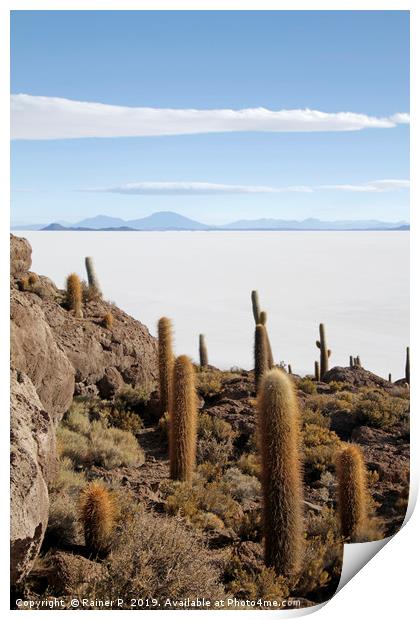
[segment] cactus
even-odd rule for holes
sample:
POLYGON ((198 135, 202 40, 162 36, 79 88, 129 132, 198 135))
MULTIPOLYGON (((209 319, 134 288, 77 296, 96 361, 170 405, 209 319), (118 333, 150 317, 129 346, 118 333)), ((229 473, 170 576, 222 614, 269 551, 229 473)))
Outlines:
POLYGON ((67 291, 67 301, 69 308, 73 310, 75 318, 83 318, 82 305, 82 285, 80 279, 78 275, 73 273, 68 276, 67 281, 66 287, 67 291))
POLYGON ((89 287, 96 295, 100 297, 102 296, 101 289, 99 283, 94 266, 92 257, 85 257, 85 264, 88 280, 89 287))
POLYGON ((258 292, 254 289, 251 293, 252 306, 255 323, 256 325, 260 323, 261 321, 260 316, 261 312, 260 309, 258 292))
POLYGON ((107 329, 111 330, 113 325, 113 320, 114 320, 113 316, 111 312, 108 312, 104 315, 103 320, 103 326, 107 329))
POLYGON ((266 566, 273 567, 278 575, 293 575, 300 569, 303 546, 303 485, 299 450, 300 420, 298 405, 293 384, 285 372, 278 369, 272 369, 265 374, 262 380, 258 397, 258 427, 262 466, 263 510, 263 516, 266 566))
POLYGON ((267 333, 264 325, 257 324, 255 328, 254 353, 254 365, 255 389, 257 393, 260 382, 263 375, 268 369, 268 342, 267 333))
POLYGON ((405 380, 408 385, 410 385, 410 347, 407 347, 406 350, 406 355, 405 374, 405 380))
POLYGON ((109 492, 101 482, 93 481, 88 484, 81 493, 80 500, 80 516, 84 531, 86 548, 93 554, 104 554, 108 549, 112 532, 115 524, 115 506, 112 498, 109 492))
POLYGON ((193 366, 190 359, 186 355, 181 355, 175 361, 173 371, 173 392, 170 410, 170 438, 169 442, 170 464, 170 475, 172 479, 191 482, 195 466, 196 437, 197 433, 197 398, 195 390, 195 375, 193 366))
POLYGON ((261 311, 260 313, 259 320, 258 322, 263 325, 265 326, 267 322, 267 315, 266 311, 261 311))
POLYGON ((350 368, 353 368, 354 364, 354 360, 352 355, 351 354, 349 360, 350 368))
POLYGON ((314 375, 315 381, 320 382, 320 375, 319 362, 317 361, 315 361, 314 371, 314 375))
POLYGON ((365 467, 361 451, 356 445, 350 444, 339 453, 337 463, 338 487, 338 506, 341 528, 341 532, 344 537, 356 542, 367 520, 367 502, 366 479, 365 467))
POLYGON ((205 336, 201 333, 199 336, 199 350, 200 366, 203 368, 208 366, 208 357, 207 346, 205 340, 205 336))
POLYGON ((321 381, 328 370, 328 361, 332 351, 327 348, 324 324, 321 323, 319 326, 320 340, 316 340, 316 345, 320 350, 320 375, 321 381))
POLYGON ((361 367, 361 362, 359 354, 356 358, 356 362, 358 367, 361 367))
POLYGON ((292 368, 290 364, 288 364, 288 374, 293 374, 292 372, 292 368))
POLYGON ((158 351, 159 373, 159 383, 160 405, 162 415, 169 410, 171 400, 172 388, 173 363, 174 363, 172 347, 172 325, 169 318, 161 317, 158 323, 158 351))
POLYGON ((388 382, 391 383, 392 383, 392 377, 391 373, 389 373, 388 378, 388 382))
POLYGON ((39 282, 39 276, 35 273, 31 272, 28 277, 28 283, 31 287, 32 286, 39 282))

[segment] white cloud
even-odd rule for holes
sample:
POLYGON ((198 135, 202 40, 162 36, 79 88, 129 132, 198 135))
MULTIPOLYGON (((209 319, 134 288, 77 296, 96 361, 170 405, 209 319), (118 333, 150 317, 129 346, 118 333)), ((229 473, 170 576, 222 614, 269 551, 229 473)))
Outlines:
POLYGON ((322 185, 317 187, 317 189, 324 190, 344 191, 355 192, 381 193, 400 190, 409 188, 410 184, 409 180, 384 179, 386 180, 381 180, 373 181, 357 185, 322 185))
POLYGON ((311 193, 315 191, 331 190, 336 191, 363 192, 389 192, 409 188, 409 180, 379 180, 359 185, 353 185, 349 184, 343 185, 299 186, 285 186, 281 187, 261 186, 233 185, 197 182, 141 182, 106 188, 90 188, 79 190, 86 192, 95 192, 114 193, 134 195, 207 195, 273 193, 294 192, 311 193))
POLYGON ((239 110, 223 109, 200 110, 194 109, 169 109, 118 106, 92 102, 77 101, 61 98, 17 94, 11 96, 11 131, 12 139, 38 140, 110 137, 150 136, 229 132, 304 132, 353 131, 369 128, 390 128, 410 121, 406 113, 397 113, 390 117, 381 118, 350 112, 329 113, 310 109, 282 110, 270 110, 263 108, 243 109, 239 110))

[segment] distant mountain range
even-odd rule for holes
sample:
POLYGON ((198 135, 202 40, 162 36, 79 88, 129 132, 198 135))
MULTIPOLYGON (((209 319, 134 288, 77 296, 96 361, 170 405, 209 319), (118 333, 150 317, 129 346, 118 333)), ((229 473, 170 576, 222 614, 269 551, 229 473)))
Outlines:
POLYGON ((28 225, 12 226, 12 230, 78 231, 166 231, 209 231, 213 230, 238 231, 264 230, 269 231, 281 230, 290 231, 317 231, 398 230, 409 230, 409 224, 403 221, 390 223, 377 220, 351 220, 325 221, 309 218, 302 221, 292 220, 270 219, 240 220, 221 226, 207 225, 173 212, 157 212, 147 217, 130 220, 101 215, 85 219, 74 224, 62 221, 52 223, 48 225, 28 225))

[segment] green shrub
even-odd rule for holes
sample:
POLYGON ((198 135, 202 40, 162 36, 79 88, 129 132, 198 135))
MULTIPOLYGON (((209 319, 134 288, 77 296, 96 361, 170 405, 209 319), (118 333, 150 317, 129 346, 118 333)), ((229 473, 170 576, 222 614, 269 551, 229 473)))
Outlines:
POLYGON ((140 414, 149 401, 150 400, 150 396, 154 388, 150 385, 145 385, 143 386, 135 387, 127 386, 120 390, 116 395, 114 399, 114 404, 115 408, 121 411, 129 410, 140 414))
POLYGON ((299 380, 297 384, 297 388, 307 394, 316 394, 317 390, 316 384, 314 382, 311 378, 307 377, 304 378, 299 380))
POLYGON ((398 423, 408 424, 409 415, 409 404, 407 400, 402 398, 390 396, 373 390, 362 397, 356 405, 354 411, 357 415, 360 422, 370 426, 382 428, 388 428, 398 423))
POLYGON ((305 424, 303 428, 303 448, 305 468, 308 473, 312 476, 319 477, 322 472, 334 469, 335 458, 337 451, 341 446, 341 442, 338 436, 332 431, 314 424, 305 424))

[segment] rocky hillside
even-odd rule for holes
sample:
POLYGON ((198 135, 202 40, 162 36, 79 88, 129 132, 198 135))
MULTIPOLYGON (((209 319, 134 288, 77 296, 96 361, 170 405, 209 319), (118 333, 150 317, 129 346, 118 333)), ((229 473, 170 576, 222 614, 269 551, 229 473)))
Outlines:
POLYGON ((125 385, 152 385, 156 378, 156 342, 146 327, 115 306, 101 299, 93 299, 84 303, 84 319, 76 319, 66 307, 64 291, 59 290, 49 278, 31 272, 31 248, 27 240, 11 235, 11 315, 12 493, 12 579, 16 584, 27 575, 40 548, 48 521, 48 497, 47 486, 56 472, 55 428, 70 405, 75 395, 88 395, 108 398, 125 385), (110 312, 113 318, 112 332, 103 325, 103 317, 110 312))

